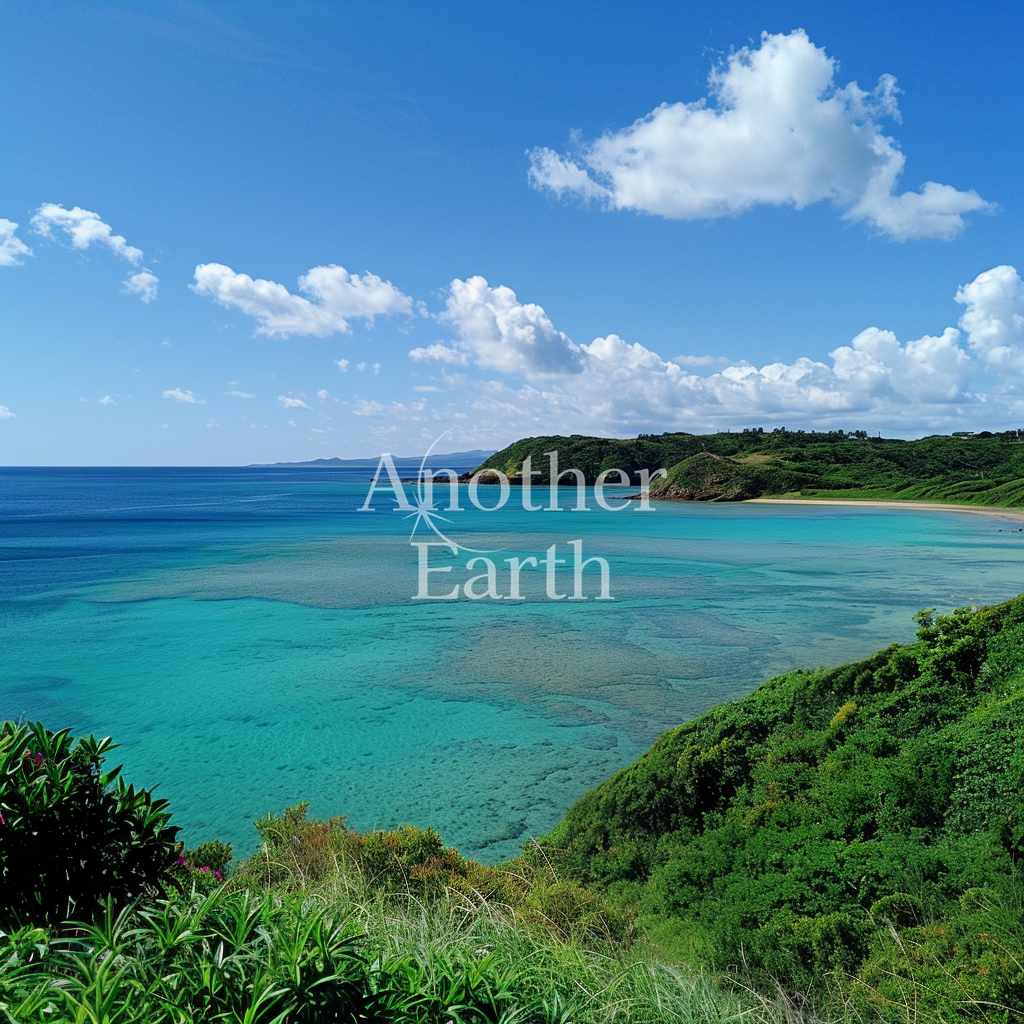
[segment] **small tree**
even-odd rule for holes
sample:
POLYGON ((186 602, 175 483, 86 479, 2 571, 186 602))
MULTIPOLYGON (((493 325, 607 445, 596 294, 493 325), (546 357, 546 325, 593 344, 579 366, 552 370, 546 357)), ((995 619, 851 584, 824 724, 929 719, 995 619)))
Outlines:
POLYGON ((147 892, 154 892, 178 858, 177 828, 168 826, 167 801, 154 799, 150 791, 126 784, 120 777, 120 766, 105 771, 102 760, 115 746, 109 738, 83 737, 75 743, 67 730, 51 732, 38 723, 23 726, 7 720, 0 728, 0 927, 7 930, 26 924, 57 924, 70 918, 91 919, 109 897, 117 906, 147 892))

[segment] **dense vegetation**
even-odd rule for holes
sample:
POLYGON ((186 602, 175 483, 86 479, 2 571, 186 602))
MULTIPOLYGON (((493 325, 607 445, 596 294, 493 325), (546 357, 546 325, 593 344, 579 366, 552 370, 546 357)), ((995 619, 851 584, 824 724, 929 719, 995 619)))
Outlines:
POLYGON ((624 1020, 650 1024, 756 1019, 782 1023, 785 1007, 695 972, 668 967, 635 944, 631 914, 614 912, 603 898, 553 874, 549 866, 487 867, 464 859, 433 832, 410 828, 359 835, 342 820, 308 821, 304 805, 256 823, 263 844, 229 876, 230 846, 214 841, 166 858, 143 827, 121 849, 129 863, 146 865, 145 886, 128 885, 89 851, 96 835, 107 854, 116 849, 104 838, 140 822, 132 802, 116 802, 123 789, 101 762, 111 743, 7 723, 2 732, 7 758, 0 782, 0 881, 6 931, 0 932, 0 1021, 11 1024, 180 1024, 215 1021, 230 1024, 315 1024, 362 1021, 389 1024, 562 1024, 624 1020), (49 892, 61 889, 52 858, 40 860, 35 873, 20 852, 20 842, 35 836, 55 803, 70 826, 46 833, 69 869, 82 860, 94 881, 88 891, 110 890, 101 900, 75 902, 80 921, 54 919, 49 892), (36 754, 62 751, 59 771, 36 754), (92 785, 69 784, 86 765, 92 785))
POLYGON ((536 484, 548 482, 550 462, 545 453, 557 450, 559 471, 576 467, 590 484, 602 471, 615 468, 629 472, 632 484, 640 483, 639 470, 665 468, 669 479, 657 481, 651 492, 659 497, 689 500, 737 500, 765 496, 828 497, 955 502, 1013 507, 1024 505, 1024 431, 947 436, 937 435, 911 441, 867 436, 863 431, 819 433, 779 429, 771 432, 756 430, 739 433, 642 435, 632 441, 580 436, 527 438, 516 442, 482 463, 484 467, 502 470, 514 482, 520 480, 524 460, 529 457, 536 484))
POLYGON ((909 1005, 922 1020, 1024 1019, 1024 738, 1024 600, 1023 596, 1002 606, 938 617, 921 612, 918 641, 841 668, 794 672, 769 681, 744 700, 721 706, 661 737, 647 754, 578 802, 543 844, 557 871, 641 911, 646 927, 689 957, 723 969, 745 961, 760 978, 822 999, 821 980, 838 977, 846 1005, 883 1019, 906 1020, 909 1005))
POLYGON ((1001 1022, 1024 1020, 1024 712, 1024 601, 1023 596, 1000 607, 920 615, 918 641, 841 668, 787 674, 662 736, 645 756, 578 802, 553 832, 512 862, 493 868, 465 859, 430 830, 356 833, 343 820, 310 821, 303 805, 255 823, 262 843, 254 856, 230 871, 231 847, 214 841, 185 852, 176 841, 164 806, 102 766, 111 743, 7 723, 0 730, 0 1022, 220 1022, 267 1024, 368 1020, 397 1024, 770 1021, 1001 1022))

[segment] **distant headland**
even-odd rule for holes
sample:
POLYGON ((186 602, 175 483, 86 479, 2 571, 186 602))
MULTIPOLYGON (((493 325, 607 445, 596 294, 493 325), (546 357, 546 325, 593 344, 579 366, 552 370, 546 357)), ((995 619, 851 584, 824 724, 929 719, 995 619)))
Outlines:
MULTIPOLYGON (((247 468, 377 468, 380 457, 357 459, 343 459, 334 457, 296 462, 281 462, 270 464, 252 464, 247 468)), ((443 465, 447 468, 467 469, 474 468, 495 454, 494 449, 435 454, 430 454, 431 469, 443 465)), ((408 457, 395 457, 393 461, 397 468, 418 468, 424 459, 421 455, 408 457)))
POLYGON ((812 431, 753 428, 739 432, 642 434, 633 439, 612 439, 579 435, 523 438, 487 459, 481 468, 502 471, 512 485, 523 483, 524 467, 536 485, 549 484, 552 462, 548 453, 557 452, 556 473, 571 485, 570 467, 580 471, 587 484, 594 484, 605 471, 622 470, 607 482, 646 486, 640 471, 664 471, 650 481, 650 498, 675 501, 730 502, 771 498, 793 500, 889 501, 1016 508, 1024 508, 1024 430, 960 432, 908 440, 868 436, 867 431, 812 431))

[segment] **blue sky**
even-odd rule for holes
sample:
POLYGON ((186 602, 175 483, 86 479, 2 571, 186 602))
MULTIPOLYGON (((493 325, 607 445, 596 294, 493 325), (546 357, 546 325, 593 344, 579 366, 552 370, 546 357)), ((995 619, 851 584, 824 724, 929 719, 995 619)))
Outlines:
POLYGON ((1024 74, 1017 50, 1024 19, 1019 4, 433 4, 37 3, 0 8, 0 346, 0 462, 7 464, 227 464, 418 451, 445 430, 444 449, 499 447, 525 434, 695 431, 762 426, 863 428, 904 437, 953 429, 1024 427, 1024 224, 1021 182, 1024 74))

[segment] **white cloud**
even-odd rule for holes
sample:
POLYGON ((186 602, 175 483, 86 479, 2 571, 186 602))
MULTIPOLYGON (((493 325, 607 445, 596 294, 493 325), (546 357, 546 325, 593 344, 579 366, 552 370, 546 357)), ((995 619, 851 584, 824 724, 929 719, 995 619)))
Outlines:
POLYGON ((384 405, 374 400, 359 400, 353 406, 351 411, 353 415, 360 416, 384 416, 387 410, 384 405))
POLYGON ((255 393, 248 393, 236 390, 225 392, 225 394, 230 397, 242 399, 253 399, 257 397, 255 393))
POLYGON ((97 400, 100 404, 106 406, 111 406, 116 405, 116 401, 109 395, 107 395, 97 400))
POLYGON ((0 217, 0 266, 15 266, 20 265, 24 262, 20 257, 32 255, 32 249, 14 235, 19 224, 15 222, 0 217))
POLYGON ((101 220, 98 214, 78 207, 67 210, 61 204, 45 203, 38 210, 31 222, 36 231, 43 236, 51 237, 54 226, 65 231, 75 248, 84 250, 95 244, 105 245, 121 258, 133 264, 139 264, 143 258, 142 251, 128 244, 123 236, 113 234, 112 227, 101 220))
POLYGON ((895 78, 884 74, 871 94, 850 83, 840 88, 834 81, 836 63, 799 28, 788 35, 763 33, 759 49, 742 48, 709 75, 709 101, 665 103, 629 126, 581 146, 575 160, 543 147, 531 151, 530 181, 537 189, 598 202, 609 208, 630 210, 676 219, 705 219, 740 213, 760 204, 802 207, 828 199, 846 208, 846 218, 865 221, 893 239, 951 238, 962 230, 964 213, 991 208, 977 193, 927 181, 919 192, 895 192, 906 158, 878 122, 886 117, 898 120, 895 78))
POLYGON ((520 303, 512 289, 502 286, 492 288, 482 276, 475 276, 463 281, 458 279, 452 282, 445 312, 440 315, 441 320, 455 327, 460 338, 450 346, 436 343, 426 348, 413 349, 409 354, 415 361, 436 360, 447 363, 465 364, 471 361, 481 368, 530 377, 582 372, 585 362, 582 351, 563 333, 556 329, 540 305, 520 303))
POLYGON ((959 333, 953 328, 936 338, 928 337, 902 344, 889 332, 870 329, 830 354, 831 364, 807 358, 757 367, 741 361, 707 377, 691 373, 638 344, 629 344, 613 334, 582 346, 588 363, 582 373, 542 387, 530 383, 516 390, 499 381, 486 382, 474 407, 497 416, 507 427, 516 422, 524 429, 557 429, 608 434, 677 429, 704 430, 782 421, 792 425, 836 425, 845 419, 858 427, 883 419, 888 423, 927 423, 953 419, 972 401, 962 390, 971 370, 970 359, 955 343, 959 333))
POLYGON ((331 397, 329 392, 325 389, 321 389, 317 391, 317 397, 321 403, 324 403, 327 399, 331 397))
MULTIPOLYGON (((67 210, 60 204, 44 203, 30 221, 34 229, 43 236, 52 238, 54 227, 64 231, 75 248, 84 250, 95 244, 105 246, 121 258, 137 267, 144 258, 141 250, 128 244, 123 236, 114 234, 110 225, 102 221, 97 213, 77 207, 67 210)), ((156 298, 159 278, 151 271, 144 268, 129 276, 123 283, 123 293, 137 295, 147 304, 156 298)))
POLYGON ((1024 372, 1024 285, 1014 266, 1002 265, 981 274, 972 282, 958 290, 955 300, 967 307, 960 320, 960 327, 967 332, 969 346, 974 353, 993 369, 1019 373, 1024 372))
POLYGON ((188 404, 206 404, 205 400, 199 398, 190 390, 183 390, 178 388, 163 390, 162 397, 176 402, 188 404))
POLYGON ((123 289, 126 294, 138 294, 142 301, 147 304, 156 299, 159 278, 148 269, 144 269, 129 276, 123 283, 123 289))
MULTIPOLYGON (((960 289, 956 298, 967 307, 957 327, 903 342, 890 331, 871 326, 827 356, 756 366, 741 361, 702 375, 685 367, 714 368, 716 359, 684 356, 669 360, 639 344, 630 344, 614 334, 577 346, 552 327, 551 344, 578 352, 579 366, 558 375, 515 361, 527 383, 515 386, 503 379, 466 379, 460 384, 475 422, 478 440, 504 444, 514 435, 576 432, 626 435, 646 431, 687 430, 698 431, 775 424, 812 427, 881 428, 911 432, 923 429, 974 429, 979 423, 1014 426, 1024 414, 1024 396, 1015 391, 1011 377, 1005 375, 994 389, 978 390, 971 381, 987 368, 1024 373, 1024 286, 1013 267, 997 267, 960 289)), ((487 349, 466 351, 480 369, 491 369, 495 361, 487 349)), ((399 417, 378 403, 363 403, 356 414, 399 417)), ((535 320, 550 323, 541 308, 533 307, 535 320)))
POLYGON ((309 410, 310 408, 305 402, 297 398, 286 396, 278 396, 278 400, 282 407, 289 409, 300 408, 309 410))
POLYGON ((671 360, 681 366, 686 367, 704 368, 717 366, 722 367, 730 364, 732 361, 725 357, 702 356, 688 355, 673 356, 671 360))
POLYGON ((391 402, 386 405, 374 400, 360 400, 355 403, 350 411, 355 416, 419 421, 426 418, 423 414, 426 407, 426 399, 421 399, 410 403, 391 402))
POLYGON ((322 337, 350 331, 348 320, 355 318, 373 319, 376 315, 412 313, 413 301, 393 285, 372 274, 355 275, 336 265, 314 267, 299 279, 299 290, 310 298, 290 293, 286 287, 273 281, 252 278, 220 263, 199 264, 195 270, 195 283, 191 286, 196 293, 213 298, 223 306, 236 308, 257 320, 256 334, 284 337, 293 335, 322 337))
POLYGON ((6 419, 15 418, 17 415, 6 406, 0 404, 0 419, 6 419))
POLYGON ((438 342, 425 347, 413 348, 408 355, 415 361, 436 361, 466 365, 470 360, 470 353, 465 351, 458 351, 442 343, 438 342))
POLYGON ((349 360, 345 359, 340 359, 334 361, 337 366, 342 373, 348 373, 349 364, 349 360))

